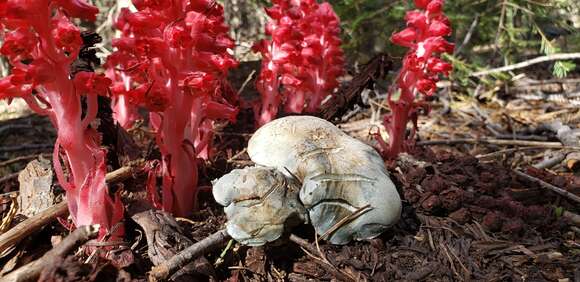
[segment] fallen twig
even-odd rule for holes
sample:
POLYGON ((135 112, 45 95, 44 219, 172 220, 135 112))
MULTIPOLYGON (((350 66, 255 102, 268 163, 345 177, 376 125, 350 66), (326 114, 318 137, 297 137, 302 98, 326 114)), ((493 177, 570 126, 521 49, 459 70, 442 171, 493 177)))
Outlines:
POLYGON ((39 150, 43 149, 52 148, 54 147, 54 144, 24 144, 22 145, 12 146, 8 146, 0 147, 0 153, 4 153, 11 152, 27 150, 39 150))
POLYGON ((543 56, 538 57, 533 59, 514 64, 492 69, 476 72, 469 75, 473 77, 477 77, 491 74, 495 73, 511 71, 517 69, 524 68, 536 64, 550 61, 567 60, 580 59, 580 53, 562 53, 560 54, 554 54, 543 56))
MULTIPOLYGON (((151 281, 155 281, 167 279, 170 275, 195 259, 217 249, 228 242, 231 238, 231 237, 224 228, 190 246, 163 263, 153 267, 149 274, 149 278, 151 281)), ((333 274, 337 279, 345 281, 354 281, 354 279, 343 273, 327 262, 315 260, 321 267, 325 268, 328 272, 333 274)), ((299 245, 311 253, 316 253, 316 249, 305 240, 291 233, 289 240, 299 245)))
POLYGON ((225 229, 222 229, 185 249, 163 263, 153 267, 149 275, 150 280, 154 281, 166 279, 170 275, 190 262, 194 259, 219 248, 222 245, 228 242, 231 238, 225 229))
POLYGON ((479 154, 474 157, 478 158, 478 159, 495 157, 513 153, 515 152, 533 150, 545 149, 545 147, 519 147, 515 148, 512 148, 504 149, 489 153, 483 154, 479 154))
POLYGON ((68 212, 66 201, 63 201, 27 219, 1 235, 0 236, 0 253, 2 253, 6 250, 30 235, 42 227, 51 222, 58 217, 65 216, 68 212))
POLYGON ((540 179, 527 174, 518 170, 513 170, 517 175, 530 181, 538 184, 542 187, 550 190, 560 195, 565 197, 578 203, 580 203, 580 196, 578 196, 563 189, 546 182, 540 179))
POLYGON ((23 161, 31 160, 39 157, 40 156, 45 157, 43 158, 48 158, 52 156, 52 153, 44 153, 42 154, 35 154, 24 156, 22 156, 11 159, 1 162, 0 163, 0 167, 8 166, 9 165, 23 161))
POLYGON ((92 226, 81 226, 74 231, 61 242, 39 259, 32 262, 12 272, 0 279, 0 281, 36 281, 40 275, 41 271, 50 264, 55 262, 60 258, 64 258, 69 253, 89 240, 96 237, 98 233, 99 227, 97 224, 92 226))
POLYGON ((563 145, 559 142, 543 142, 539 141, 517 140, 491 139, 481 139, 466 138, 462 139, 436 140, 420 141, 415 144, 420 146, 443 145, 471 144, 487 144, 492 145, 515 146, 530 146, 543 148, 566 149, 580 149, 580 147, 572 147, 563 145))
MULTIPOLYGON (((50 207, 27 219, 4 233, 0 235, 0 254, 44 226, 57 218, 68 214, 68 209, 66 201, 64 201, 50 207)), ((109 173, 106 176, 106 181, 109 183, 119 182, 129 178, 143 170, 143 164, 139 161, 130 166, 124 167, 109 173)))

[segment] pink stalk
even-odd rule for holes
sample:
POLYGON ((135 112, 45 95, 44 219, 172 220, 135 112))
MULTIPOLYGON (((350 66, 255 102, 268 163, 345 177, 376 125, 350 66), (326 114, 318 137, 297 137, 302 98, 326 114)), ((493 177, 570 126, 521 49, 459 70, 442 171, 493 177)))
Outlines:
POLYGON ((229 69, 238 64, 226 50, 234 46, 234 42, 227 34, 228 28, 224 25, 223 8, 213 0, 169 0, 161 1, 133 0, 137 12, 131 12, 127 9, 122 10, 116 25, 122 32, 121 37, 112 43, 117 50, 108 59, 107 64, 110 78, 114 79, 113 95, 124 95, 130 104, 142 106, 150 110, 150 124, 156 132, 156 140, 161 152, 162 197, 157 196, 154 175, 150 175, 149 191, 153 200, 161 198, 162 203, 155 204, 178 216, 186 216, 197 209, 197 158, 208 158, 211 153, 211 144, 214 121, 220 119, 235 120, 238 111, 233 105, 237 100, 237 93, 233 92, 225 79, 229 69))
POLYGON ((403 60, 403 66, 396 80, 396 85, 391 88, 387 98, 392 114, 384 117, 384 124, 389 134, 389 145, 385 145, 381 138, 379 142, 386 157, 392 159, 412 145, 412 138, 416 129, 417 109, 424 104, 421 100, 416 101, 420 94, 427 95, 433 95, 436 89, 436 83, 439 79, 439 75, 448 75, 452 69, 452 65, 440 59, 441 53, 449 53, 453 51, 454 45, 446 41, 443 37, 451 34, 451 29, 449 21, 442 11, 444 0, 415 0, 415 4, 418 10, 410 11, 406 13, 407 28, 392 35, 391 40, 395 44, 410 48, 403 60), (407 125, 410 119, 415 123, 410 138, 406 134, 407 125))
POLYGON ((101 224, 100 237, 116 229, 109 238, 116 239, 123 235, 123 228, 114 228, 123 218, 123 207, 118 196, 114 200, 110 197, 105 181, 106 170, 105 161, 106 151, 100 147, 101 137, 90 125, 97 115, 97 95, 105 94, 110 81, 102 76, 86 72, 78 72, 72 80, 70 70, 71 63, 76 59, 82 44, 80 31, 69 19, 67 15, 93 21, 98 13, 97 8, 78 0, 61 1, 41 0, 30 1, 18 0, 0 1, 0 30, 8 29, 6 33, 0 32, 4 37, 4 45, 0 48, 0 53, 8 58, 13 67, 11 75, 0 80, 0 98, 22 97, 36 113, 47 115, 57 130, 57 138, 54 151, 53 163, 59 183, 65 189, 69 211, 75 225, 101 224), (86 114, 82 117, 81 94, 86 96, 86 114))

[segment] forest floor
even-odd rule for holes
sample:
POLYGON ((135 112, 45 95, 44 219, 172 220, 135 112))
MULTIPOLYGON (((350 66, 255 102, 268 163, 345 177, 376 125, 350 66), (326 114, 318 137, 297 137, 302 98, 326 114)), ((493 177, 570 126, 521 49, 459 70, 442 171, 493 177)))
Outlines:
MULTIPOLYGON (((562 99, 562 94, 580 91, 580 78, 572 75, 566 79, 522 78, 508 86, 503 85, 490 90, 482 88, 480 94, 471 97, 456 94, 451 86, 445 87, 439 99, 432 101, 432 114, 419 120, 419 140, 413 150, 386 164, 404 200, 402 219, 395 227, 376 239, 339 246, 321 243, 308 250, 290 241, 265 247, 249 248, 231 242, 206 256, 186 279, 245 281, 302 281, 343 279, 357 281, 427 280, 432 281, 580 281, 580 203, 562 193, 555 193, 550 188, 560 188, 573 195, 580 196, 580 149, 569 141, 579 135, 573 130, 580 128, 580 101, 562 99)), ((142 187, 146 176, 124 182, 121 188, 126 208, 126 248, 134 257, 125 267, 118 267, 78 251, 44 268, 42 278, 51 281, 122 281, 145 280, 152 265, 145 232, 132 216, 145 209, 142 187)), ((33 115, 17 116, 13 114, 0 116, 0 195, 1 234, 23 221, 26 216, 18 214, 16 196, 19 189, 18 174, 28 162, 40 156, 50 160, 55 133, 47 119, 33 115)), ((216 155, 202 166, 200 186, 209 186, 211 181, 235 168, 252 165, 244 149, 253 129, 252 112, 242 111, 238 124, 221 127, 216 133, 216 155)), ((40 257, 71 232, 55 221, 0 254, 0 277, 40 257)), ((168 219, 177 223, 176 230, 192 241, 198 241, 223 228, 226 217, 207 189, 202 189, 200 200, 201 209, 188 219, 168 219)), ((367 107, 351 110, 337 123, 345 132, 370 144, 375 143, 369 133, 381 126, 378 118, 384 111, 379 99, 370 98, 367 107)), ((300 226, 291 231, 309 242, 315 242, 314 232, 310 226, 300 226)), ((130 132, 147 149, 147 130, 137 129, 130 132)), ((63 194, 57 187, 53 193, 63 194)), ((244 76, 236 87, 245 81, 244 76)))

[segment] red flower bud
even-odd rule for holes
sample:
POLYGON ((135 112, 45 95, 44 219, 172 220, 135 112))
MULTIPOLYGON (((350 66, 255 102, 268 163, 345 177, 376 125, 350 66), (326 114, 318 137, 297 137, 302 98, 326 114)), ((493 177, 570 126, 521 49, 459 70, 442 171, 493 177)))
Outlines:
POLYGON ((452 31, 450 27, 444 23, 440 21, 436 20, 433 20, 429 26, 428 33, 431 36, 448 36, 450 35, 452 31))
POLYGON ((417 81, 416 86, 417 90, 422 93, 429 96, 433 94, 434 93, 436 88, 436 84, 433 80, 429 79, 421 79, 417 81))
POLYGON ((415 0, 414 2, 416 7, 421 9, 425 9, 428 5, 431 0, 415 0))
POLYGON ((83 71, 76 74, 74 78, 74 83, 76 90, 80 93, 84 93, 98 95, 106 95, 111 84, 111 80, 102 75, 95 74, 94 72, 85 72, 83 71))
POLYGON ((391 37, 391 41, 395 44, 406 47, 412 47, 414 44, 417 36, 414 28, 409 27, 399 32, 392 35, 391 37))
POLYGON ((431 14, 436 14, 441 13, 443 5, 444 0, 433 0, 427 5, 426 10, 431 14))

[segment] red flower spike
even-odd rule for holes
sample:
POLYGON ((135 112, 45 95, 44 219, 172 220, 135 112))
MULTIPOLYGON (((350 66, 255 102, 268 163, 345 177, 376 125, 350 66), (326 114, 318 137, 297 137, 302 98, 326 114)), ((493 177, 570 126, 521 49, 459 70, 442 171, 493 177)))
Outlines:
POLYGON ((429 96, 434 94, 439 75, 449 75, 453 65, 440 59, 441 54, 453 52, 454 45, 445 40, 442 36, 448 36, 452 32, 448 18, 442 14, 443 0, 415 0, 416 10, 407 12, 405 19, 407 23, 407 28, 392 35, 391 40, 394 44, 410 48, 403 59, 403 66, 397 78, 397 84, 390 89, 388 97, 388 103, 391 109, 391 115, 385 117, 383 123, 389 134, 389 141, 388 145, 381 139, 380 135, 376 135, 379 140, 380 151, 389 159, 394 159, 400 152, 405 150, 413 144, 413 134, 416 130, 416 121, 419 108, 424 108, 425 101, 415 99, 424 95, 429 96), (414 123, 411 136, 407 137, 406 131, 409 120, 414 123))
POLYGON ((160 167, 150 172, 148 186, 151 200, 161 203, 163 209, 177 216, 187 216, 197 209, 196 200, 198 158, 210 158, 215 120, 235 121, 237 93, 233 91, 225 79, 229 70, 237 65, 237 61, 228 53, 228 49, 234 47, 234 42, 228 35, 228 29, 224 22, 222 6, 211 0, 133 0, 137 11, 122 10, 114 26, 122 32, 121 37, 112 43, 117 50, 106 60, 107 75, 113 82, 112 92, 116 115, 123 126, 133 125, 131 105, 146 108, 149 112, 149 122, 156 134, 156 140, 162 155, 160 167), (157 192, 155 180, 157 176, 163 176, 161 199, 157 192))
POLYGON ((255 112, 256 125, 259 126, 275 118, 281 103, 285 104, 285 111, 296 113, 307 112, 312 113, 318 111, 323 100, 330 95, 338 85, 338 78, 343 72, 343 53, 340 47, 340 23, 330 4, 326 3, 319 4, 315 1, 309 0, 279 0, 274 2, 274 6, 265 10, 271 19, 266 28, 266 32, 273 39, 257 42, 253 49, 262 54, 262 69, 256 84, 257 88, 261 95, 261 103, 254 106, 255 112))
POLYGON ((118 226, 123 218, 123 208, 118 195, 109 195, 105 180, 106 171, 105 160, 106 152, 100 146, 101 138, 95 130, 89 126, 96 116, 97 102, 93 94, 107 93, 108 81, 101 76, 83 72, 77 73, 75 79, 71 79, 70 66, 75 59, 82 43, 79 29, 74 25, 69 17, 93 20, 99 9, 80 0, 0 0, 0 37, 4 43, 0 49, 1 54, 8 57, 12 67, 12 74, 0 80, 0 99, 9 99, 21 96, 29 105, 31 109, 42 115, 47 115, 57 130, 57 136, 53 158, 54 171, 61 186, 65 189, 69 211, 75 226, 100 224, 99 239, 103 239, 107 233, 107 239, 114 241, 122 240, 123 228, 118 226), (81 95, 89 95, 85 103, 87 111, 84 116, 81 100, 81 95))

